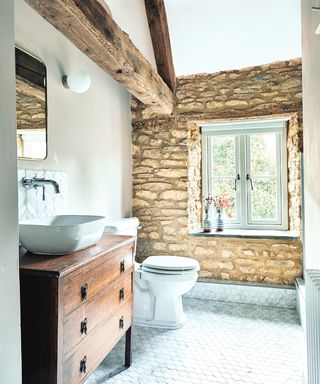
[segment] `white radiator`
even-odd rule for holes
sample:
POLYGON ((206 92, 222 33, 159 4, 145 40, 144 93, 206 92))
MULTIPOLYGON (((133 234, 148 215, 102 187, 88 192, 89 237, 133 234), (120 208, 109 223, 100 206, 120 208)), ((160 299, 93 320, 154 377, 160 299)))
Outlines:
POLYGON ((307 347, 307 368, 308 384, 320 384, 320 270, 306 270, 305 274, 306 292, 306 313, 307 347))

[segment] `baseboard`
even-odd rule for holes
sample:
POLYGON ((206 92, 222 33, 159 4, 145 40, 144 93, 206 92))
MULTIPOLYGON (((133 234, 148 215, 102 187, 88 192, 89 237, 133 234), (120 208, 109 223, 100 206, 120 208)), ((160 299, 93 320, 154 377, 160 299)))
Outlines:
POLYGON ((229 283, 222 283, 218 281, 214 281, 208 282, 198 281, 190 292, 185 295, 185 297, 216 301, 230 302, 246 304, 251 304, 292 309, 296 309, 296 291, 295 287, 277 286, 260 286, 251 284, 235 283, 227 282, 229 283))

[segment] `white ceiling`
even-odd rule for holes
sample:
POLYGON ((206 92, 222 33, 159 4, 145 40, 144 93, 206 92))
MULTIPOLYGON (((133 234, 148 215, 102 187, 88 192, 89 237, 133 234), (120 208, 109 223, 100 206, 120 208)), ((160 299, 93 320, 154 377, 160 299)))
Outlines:
POLYGON ((145 9, 144 0, 104 0, 110 8, 113 18, 121 28, 127 33, 128 33, 130 38, 136 46, 143 54, 154 68, 156 68, 156 64, 152 44, 148 23, 147 17, 145 9))
POLYGON ((301 49, 300 36, 301 32, 300 21, 300 0, 165 0, 168 21, 175 68, 177 76, 205 72, 212 73, 223 70, 236 69, 254 65, 258 65, 301 56, 301 49))

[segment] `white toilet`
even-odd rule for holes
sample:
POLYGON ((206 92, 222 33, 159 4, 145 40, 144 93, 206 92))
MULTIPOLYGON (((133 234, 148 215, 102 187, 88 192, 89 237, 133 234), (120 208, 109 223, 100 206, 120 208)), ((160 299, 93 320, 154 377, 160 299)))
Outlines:
MULTIPOLYGON (((134 305, 134 323, 138 325, 175 329, 182 327, 186 320, 182 304, 182 295, 188 292, 194 285, 198 277, 199 263, 195 260, 187 257, 165 256, 150 256, 141 263, 135 263, 134 305)), ((110 234, 127 235, 131 235, 136 236, 139 223, 138 218, 131 218, 112 221, 108 221, 105 231, 110 234)))

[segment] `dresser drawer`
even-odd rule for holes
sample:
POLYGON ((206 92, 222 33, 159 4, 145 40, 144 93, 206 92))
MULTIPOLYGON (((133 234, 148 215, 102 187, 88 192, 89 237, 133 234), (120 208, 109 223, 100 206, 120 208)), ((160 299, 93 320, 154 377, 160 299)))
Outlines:
POLYGON ((86 339, 81 342, 76 350, 63 364, 63 384, 83 383, 88 376, 99 364, 116 343, 125 333, 127 329, 131 326, 132 316, 131 307, 132 309, 132 299, 129 299, 113 316, 99 327, 86 339))
POLYGON ((90 266, 88 265, 84 268, 79 268, 65 277, 63 283, 63 307, 64 317, 80 306, 88 301, 116 279, 127 272, 132 270, 134 252, 133 243, 127 246, 120 249, 109 252, 106 255, 99 258, 99 263, 95 262, 90 266))
POLYGON ((98 293, 94 298, 89 299, 82 305, 64 318, 63 346, 64 356, 64 360, 69 356, 76 345, 90 336, 101 323, 106 320, 125 303, 132 298, 132 292, 133 286, 132 277, 132 272, 128 271, 125 275, 120 277, 98 293))

